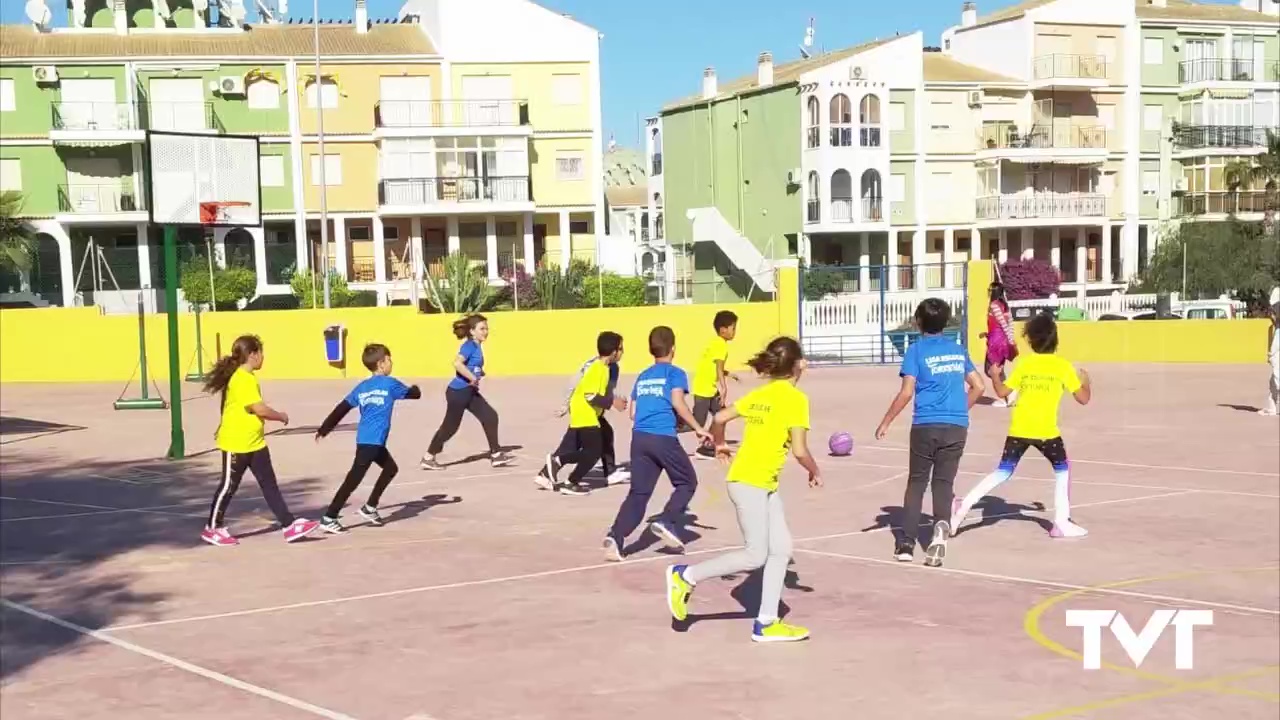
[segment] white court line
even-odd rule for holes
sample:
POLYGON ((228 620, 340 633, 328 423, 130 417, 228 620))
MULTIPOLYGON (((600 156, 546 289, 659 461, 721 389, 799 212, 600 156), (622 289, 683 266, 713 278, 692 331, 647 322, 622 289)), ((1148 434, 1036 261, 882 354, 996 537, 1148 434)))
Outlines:
POLYGON ((87 515, 118 513, 143 513, 163 515, 178 517, 189 517, 189 514, 164 512, 158 509, 148 508, 119 508, 88 504, 8 496, 0 496, 0 500, 9 501, 25 502, 57 506, 89 509, 96 511, 91 513, 78 513, 67 515, 40 516, 35 518, 14 518, 0 519, 3 523, 34 519, 51 519, 61 517, 81 517, 87 515))
MULTIPOLYGON (((1163 485, 1121 483, 1102 481, 1083 480, 1072 478, 1072 486, 1092 486, 1155 490, 1191 490, 1202 493, 1261 498, 1270 499, 1280 499, 1280 495, 1272 494, 1224 490, 1213 488, 1162 486, 1163 485)), ((894 469, 901 466, 869 463, 858 461, 851 461, 854 466, 861 467, 884 469, 894 469)), ((1015 479, 1042 482, 1056 482, 1056 479, 1015 475, 1015 479)), ((978 477, 986 477, 990 472, 969 471, 960 470, 957 474, 978 477)))
POLYGON ((351 716, 311 704, 194 664, 76 624, 39 611, 22 604, 1 598, 0 603, 5 607, 88 637, 143 656, 224 685, 256 695, 313 715, 331 720, 357 720, 351 716))
MULTIPOLYGON (((934 572, 972 577, 983 579, 1010 582, 1100 594, 1122 596, 1145 600, 1163 601, 1180 605, 1189 604, 1235 611, 1255 615, 1280 616, 1280 610, 1155 594, 1111 588, 1100 588, 1019 576, 1013 576, 947 567, 927 568, 921 565, 903 563, 893 559, 878 558, 800 548, 795 548, 796 552, 811 555, 893 566, 930 573, 934 572)), ((1273 571, 1280 568, 1268 568, 1273 571)))
MULTIPOLYGON (((1070 463, 1092 464, 1119 467, 1168 471, 1222 474, 1274 478, 1280 477, 1278 473, 1218 469, 1175 466, 1167 466, 1082 459, 1070 457, 1070 463)), ((897 451, 909 451, 909 447, 893 445, 867 445, 860 448, 864 450, 897 451)), ((966 450, 965 455, 988 457, 999 457, 1000 454, 975 452, 966 450)))
MULTIPOLYGON (((433 591, 490 585, 522 580, 549 577, 628 564, 636 564, 660 561, 673 562, 673 555, 655 555, 619 563, 608 562, 508 576, 435 585, 415 587, 381 592, 272 606, 198 616, 105 627, 104 632, 112 632, 259 614, 264 613, 399 596, 433 591)), ((859 530, 840 533, 796 539, 796 543, 833 539, 869 534, 874 531, 859 530)), ((683 557, 714 553, 737 549, 741 545, 736 545, 690 551, 675 557, 683 557)), ((1107 504, 1132 500, 1141 500, 1149 498, 1118 499, 1094 504, 1107 504)), ((1087 507, 1087 503, 1072 507, 1087 507)), ((1191 491, 1170 494, 1189 494, 1191 491)))

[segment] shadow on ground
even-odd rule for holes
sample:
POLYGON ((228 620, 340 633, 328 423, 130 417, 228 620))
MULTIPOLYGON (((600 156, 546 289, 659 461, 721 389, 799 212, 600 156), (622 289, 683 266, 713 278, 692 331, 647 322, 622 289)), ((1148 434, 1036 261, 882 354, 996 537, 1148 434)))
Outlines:
MULTIPOLYGON (((63 461, 47 454, 6 449, 0 469, 0 597, 89 629, 104 629, 126 616, 142 621, 158 617, 158 606, 168 600, 164 594, 135 592, 136 577, 127 563, 111 562, 140 551, 203 548, 199 536, 217 480, 217 457, 190 458, 177 462, 149 459, 107 462, 63 461)), ((74 651, 86 638, 6 606, 0 612, 0 680, 8 678, 45 659, 74 651)), ((230 511, 251 526, 248 516, 265 514, 265 507, 251 501, 261 495, 254 481, 245 477, 230 511)), ((284 490, 293 512, 314 517, 317 509, 303 502, 299 496, 322 483, 318 478, 290 478, 284 490)))
MULTIPOLYGON (((982 527, 990 526, 1002 521, 1019 521, 1036 523, 1047 532, 1052 528, 1052 522, 1047 518, 1025 513, 1044 513, 1047 507, 1039 501, 1028 505, 1007 502, 1003 497, 987 496, 978 501, 965 519, 969 522, 956 529, 956 535, 982 527)), ((902 506, 883 506, 871 525, 861 529, 863 533, 891 529, 895 542, 906 538, 902 525, 902 506)), ((930 542, 934 518, 929 512, 922 512, 916 539, 920 545, 927 546, 930 542)), ((926 508, 929 502, 926 497, 926 508)))

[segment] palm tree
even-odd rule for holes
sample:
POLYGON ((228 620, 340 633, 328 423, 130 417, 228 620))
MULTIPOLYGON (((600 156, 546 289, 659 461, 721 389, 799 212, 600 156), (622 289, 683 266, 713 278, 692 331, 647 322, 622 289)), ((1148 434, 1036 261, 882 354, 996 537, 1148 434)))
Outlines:
POLYGON ((37 247, 37 239, 31 227, 19 217, 25 201, 21 193, 16 191, 2 191, 0 195, 0 267, 7 267, 22 273, 28 272, 32 267, 37 247))

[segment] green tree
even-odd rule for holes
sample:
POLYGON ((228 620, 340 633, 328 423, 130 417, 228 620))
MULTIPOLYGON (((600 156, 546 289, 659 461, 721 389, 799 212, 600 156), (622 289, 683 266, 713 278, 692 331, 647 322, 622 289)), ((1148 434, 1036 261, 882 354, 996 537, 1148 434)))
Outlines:
POLYGON ((483 268, 472 262, 467 255, 455 252, 443 259, 439 273, 427 273, 423 282, 426 298, 431 307, 442 313, 468 313, 481 312, 492 308, 497 299, 483 268))
POLYGON ((34 263, 37 247, 37 239, 31 226, 19 217, 24 204, 24 198, 20 192, 12 191, 0 192, 0 266, 24 273, 29 271, 34 263))
POLYGON ((1266 233, 1260 224, 1240 222, 1234 218, 1224 222, 1202 223, 1185 223, 1158 244, 1151 261, 1140 277, 1137 287, 1139 291, 1160 293, 1183 292, 1184 254, 1187 299, 1231 295, 1252 307, 1265 306, 1271 289, 1280 283, 1280 228, 1266 233))
MULTIPOLYGON (((318 272, 310 272, 304 270, 293 272, 290 278, 291 291, 298 300, 300 308, 309 309, 313 307, 324 308, 324 291, 323 280, 318 272)), ((353 294, 344 278, 335 271, 330 270, 330 307, 344 307, 349 305, 353 294)))
POLYGON ((1268 128, 1266 132, 1265 152, 1251 159, 1243 158, 1231 161, 1224 168, 1224 180, 1230 192, 1236 192, 1242 189, 1259 189, 1276 190, 1280 183, 1280 135, 1268 128))
POLYGON ((645 305, 646 280, 638 277, 624 277, 612 272, 603 272, 599 278, 589 277, 584 280, 581 303, 583 307, 631 307, 645 305))
MULTIPOLYGON (((255 295, 257 287, 256 273, 252 269, 238 265, 231 265, 225 268, 213 267, 214 298, 217 309, 235 309, 241 300, 248 300, 255 295)), ((210 279, 209 260, 207 255, 200 254, 192 256, 179 269, 180 286, 187 302, 208 305, 210 301, 210 279)))

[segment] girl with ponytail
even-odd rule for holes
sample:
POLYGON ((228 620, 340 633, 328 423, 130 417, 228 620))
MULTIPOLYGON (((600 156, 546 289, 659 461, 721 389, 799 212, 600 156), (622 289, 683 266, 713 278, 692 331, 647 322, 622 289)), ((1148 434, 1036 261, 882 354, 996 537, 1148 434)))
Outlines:
POLYGON ((458 432, 464 412, 470 412, 481 423, 489 448, 491 465, 496 468, 510 464, 515 458, 502 450, 498 438, 499 416, 480 392, 481 379, 484 375, 484 355, 482 346, 490 334, 487 320, 483 315, 473 314, 457 320, 452 327, 455 338, 463 341, 454 358, 455 378, 447 385, 445 415, 419 465, 424 470, 443 470, 445 466, 436 457, 443 451, 444 445, 458 432))
POLYGON ((744 538, 745 548, 693 566, 675 565, 666 569, 668 607, 679 622, 687 617, 687 602, 695 586, 703 580, 764 568, 760 607, 753 629, 753 642, 793 642, 810 637, 807 629, 782 622, 778 615, 780 597, 793 546, 778 492, 780 474, 789 451, 809 475, 809 487, 822 487, 820 472, 808 449, 809 400, 796 386, 807 365, 798 341, 782 336, 771 342, 747 364, 769 381, 715 414, 712 429, 717 457, 729 464, 731 452, 725 441, 725 427, 731 421, 744 417, 746 426, 737 456, 733 459, 728 472, 728 495, 733 503, 744 538))
POLYGON ((269 407, 263 400, 255 373, 263 365, 263 347, 260 339, 252 334, 236 338, 229 355, 218 360, 204 385, 205 392, 221 394, 221 421, 216 432, 216 443, 221 453, 221 482, 212 502, 208 522, 201 536, 202 540, 216 546, 235 546, 239 542, 224 526, 225 513, 246 470, 251 470, 261 489, 265 500, 281 525, 286 542, 294 542, 314 532, 319 522, 295 517, 290 511, 279 490, 264 432, 265 421, 269 420, 288 425, 289 415, 269 407))

